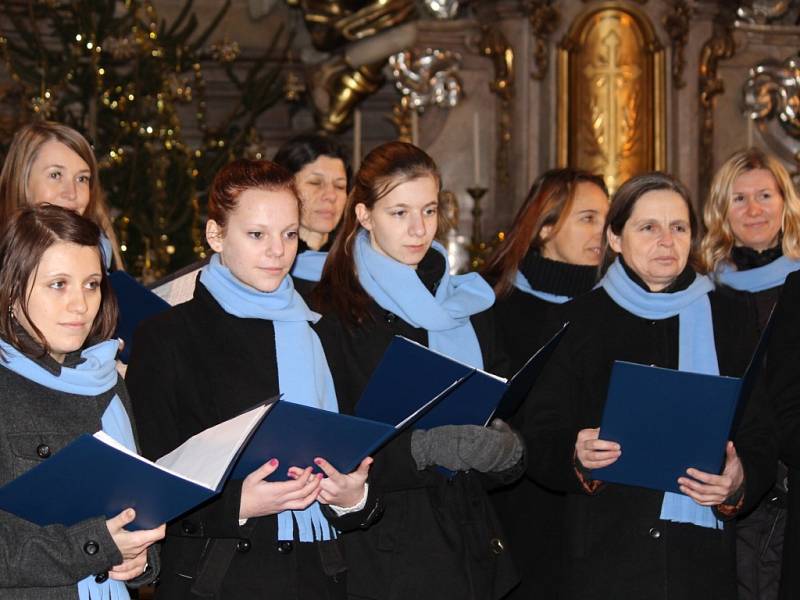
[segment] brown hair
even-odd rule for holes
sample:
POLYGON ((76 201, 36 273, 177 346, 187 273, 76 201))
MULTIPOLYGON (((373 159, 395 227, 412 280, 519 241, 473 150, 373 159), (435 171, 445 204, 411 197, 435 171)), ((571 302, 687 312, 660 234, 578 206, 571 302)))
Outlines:
POLYGON ((112 337, 116 327, 118 312, 117 303, 103 267, 100 243, 100 230, 96 224, 71 210, 52 205, 45 204, 40 206, 24 208, 12 217, 0 238, 0 337, 26 355, 42 357, 49 353, 51 347, 28 315, 28 305, 30 298, 28 291, 29 284, 35 279, 40 261, 46 250, 59 241, 97 248, 101 275, 101 304, 84 345, 89 346, 112 337), (18 326, 12 310, 16 303, 33 330, 33 343, 25 336, 20 336, 18 326))
POLYGON ((698 268, 696 252, 699 235, 698 220, 694 210, 688 190, 678 179, 666 173, 660 172, 651 172, 635 176, 628 180, 617 190, 612 199, 609 211, 606 217, 606 225, 605 229, 603 259, 600 268, 603 273, 613 261, 616 255, 608 243, 608 230, 618 236, 622 233, 625 225, 630 217, 637 202, 642 196, 651 191, 665 190, 674 192, 679 195, 686 205, 688 210, 691 233, 691 245, 688 263, 694 268, 698 268))
POLYGON ((0 224, 6 223, 17 209, 28 206, 31 200, 28 190, 31 169, 43 145, 50 141, 60 142, 74 152, 90 167, 90 198, 84 216, 96 223, 110 240, 116 266, 122 269, 123 263, 118 243, 100 184, 98 165, 93 151, 88 141, 77 131, 67 126, 49 121, 40 121, 26 125, 15 133, 0 174, 0 224))
POLYGON ((207 212, 209 220, 214 220, 223 230, 227 223, 229 213, 236 209, 239 195, 249 189, 259 189, 269 191, 289 191, 299 202, 293 174, 283 167, 271 161, 259 160, 237 159, 226 165, 217 173, 210 187, 207 212))
POLYGON ((435 162, 423 150, 409 143, 396 141, 383 144, 372 150, 364 159, 357 173, 345 207, 339 233, 327 258, 320 281, 311 294, 312 304, 322 311, 335 313, 347 324, 361 323, 369 313, 368 309, 371 299, 360 285, 354 261, 353 245, 360 226, 355 209, 357 204, 364 204, 367 209, 372 210, 375 204, 401 184, 424 177, 433 177, 440 189, 442 180, 435 162))
POLYGON ((709 196, 704 206, 703 217, 707 232, 700 246, 700 256, 704 269, 710 272, 716 270, 719 264, 729 260, 735 242, 733 233, 728 220, 728 214, 733 196, 733 187, 737 178, 748 171, 763 169, 769 171, 773 176, 784 201, 782 220, 782 249, 785 256, 794 259, 800 258, 800 198, 786 169, 777 158, 757 148, 749 148, 736 152, 727 159, 714 176, 709 196))
POLYGON ((521 261, 531 248, 540 248, 560 230, 570 212, 574 199, 577 185, 584 182, 593 183, 608 196, 608 192, 603 178, 586 171, 570 168, 548 170, 535 180, 524 202, 520 208, 505 240, 491 255, 481 273, 493 284, 495 293, 499 298, 507 294, 512 290, 515 273, 521 261), (541 233, 542 227, 552 226, 550 237, 544 238, 541 233))

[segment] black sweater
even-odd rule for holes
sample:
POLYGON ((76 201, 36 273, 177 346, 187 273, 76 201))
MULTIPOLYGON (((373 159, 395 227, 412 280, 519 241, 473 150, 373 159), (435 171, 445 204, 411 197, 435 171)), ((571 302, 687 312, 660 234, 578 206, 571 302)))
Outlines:
MULTIPOLYGON (((591 495, 578 477, 574 459, 576 435, 580 429, 599 427, 613 361, 620 360, 671 368, 678 366, 678 317, 658 320, 641 319, 621 308, 600 288, 572 302, 565 310, 570 327, 533 391, 534 401, 526 405, 524 433, 529 450, 528 473, 547 487, 566 492, 565 544, 566 576, 563 593, 565 598, 606 599, 611 597, 662 600, 736 597, 733 530, 727 526, 721 531, 659 520, 663 493, 638 487, 607 484, 591 495)), ((733 439, 745 470, 745 491, 740 513, 751 509, 773 482, 775 466, 775 447, 771 427, 761 408, 752 401, 733 439)), ((738 376, 745 370, 758 334, 748 307, 736 299, 714 293, 710 294, 720 374, 738 376)))
MULTIPOLYGON (((162 456, 197 433, 279 393, 274 328, 270 320, 237 318, 225 312, 199 281, 192 299, 144 322, 137 331, 127 377, 144 456, 153 459, 162 456)), ((308 599, 341 597, 344 590, 339 578, 325 576, 318 546, 326 546, 336 556, 338 542, 323 542, 316 544, 277 542, 277 519, 274 515, 249 519, 243 527, 238 524, 241 481, 228 481, 221 495, 169 525, 163 551, 163 567, 157 597, 172 600, 200 597, 192 593, 192 587, 206 588, 203 577, 211 577, 214 570, 221 570, 221 586, 211 586, 217 594, 212 597, 230 600, 268 597, 308 599)), ((334 569, 344 567, 340 559, 334 569)))

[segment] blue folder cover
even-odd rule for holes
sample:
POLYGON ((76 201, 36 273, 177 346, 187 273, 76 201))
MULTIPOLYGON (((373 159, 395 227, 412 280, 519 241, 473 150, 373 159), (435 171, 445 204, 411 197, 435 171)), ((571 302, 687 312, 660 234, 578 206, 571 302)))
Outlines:
POLYGON ((211 490, 173 475, 128 455, 108 445, 89 434, 83 434, 47 460, 0 488, 0 508, 39 525, 61 524, 69 526, 89 518, 104 515, 110 518, 129 507, 136 509, 136 520, 126 527, 131 530, 152 528, 178 516, 216 494, 218 490, 211 490))
POLYGON ((466 378, 415 423, 415 429, 427 429, 444 425, 485 425, 498 408, 502 409, 501 418, 516 411, 558 343, 567 325, 566 323, 540 350, 536 352, 509 382, 485 372, 471 367, 400 336, 395 336, 377 368, 382 377, 372 377, 355 409, 358 416, 391 424, 396 423, 415 410, 433 394, 458 378, 466 378))
POLYGON ((593 470, 592 477, 598 480, 679 493, 677 479, 690 467, 711 473, 719 473, 723 464, 726 444, 729 437, 743 382, 738 378, 699 374, 618 361, 613 365, 606 403, 600 429, 600 439, 621 443, 622 451, 620 458, 610 466, 593 470))
POLYGON ((365 457, 371 454, 399 431, 394 426, 280 400, 275 405, 257 430, 236 464, 231 475, 231 479, 242 479, 272 458, 277 458, 280 464, 277 470, 266 479, 270 481, 287 481, 287 470, 291 465, 302 468, 314 466, 315 472, 319 470, 313 463, 314 458, 323 457, 341 473, 351 473, 365 457))
POLYGON ((124 271, 114 271, 109 275, 109 279, 116 296, 119 307, 119 316, 115 336, 124 340, 125 344, 120 356, 120 360, 127 364, 131 353, 134 333, 139 323, 146 318, 164 311, 171 307, 167 302, 145 287, 124 271))

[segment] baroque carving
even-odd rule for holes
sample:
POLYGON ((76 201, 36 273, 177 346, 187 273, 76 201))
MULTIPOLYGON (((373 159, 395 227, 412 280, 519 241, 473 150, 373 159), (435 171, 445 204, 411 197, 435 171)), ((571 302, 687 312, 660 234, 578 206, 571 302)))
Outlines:
POLYGON ((670 40, 673 86, 678 89, 685 87, 686 83, 682 76, 686 63, 684 52, 687 42, 692 11, 686 0, 672 0, 670 11, 665 14, 662 21, 670 40))
POLYGON ((549 63, 549 50, 550 36, 557 29, 560 19, 560 15, 554 5, 556 0, 524 0, 521 5, 528 17, 534 41, 534 49, 533 56, 535 68, 530 76, 536 80, 543 80, 547 75, 549 63))
POLYGON ((701 196, 707 192, 713 172, 713 149, 714 115, 715 100, 716 96, 724 92, 724 83, 717 73, 719 61, 734 57, 735 45, 731 29, 726 23, 715 23, 712 35, 705 43, 701 49, 699 65, 700 138, 699 143, 700 176, 699 189, 701 196))
POLYGON ((451 19, 456 16, 460 7, 460 0, 424 0, 424 5, 429 12, 438 19, 451 19))

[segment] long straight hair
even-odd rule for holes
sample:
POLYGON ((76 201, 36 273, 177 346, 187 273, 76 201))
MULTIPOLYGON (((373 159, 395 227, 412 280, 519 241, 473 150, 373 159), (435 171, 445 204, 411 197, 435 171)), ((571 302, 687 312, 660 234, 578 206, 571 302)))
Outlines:
POLYGON ((340 230, 326 261, 320 281, 314 289, 311 296, 312 304, 318 311, 335 313, 347 325, 357 325, 369 316, 370 297, 360 285, 355 265, 353 248, 360 225, 356 215, 355 206, 361 204, 371 211, 377 202, 403 183, 425 177, 432 177, 440 188, 441 178, 436 164, 424 151, 409 143, 395 141, 384 144, 372 150, 364 159, 357 173, 345 207, 340 230))
POLYGON ((548 170, 535 180, 508 233, 505 240, 492 254, 482 272, 485 278, 492 283, 497 297, 501 297, 509 293, 513 287, 515 274, 522 260, 531 248, 542 248, 545 243, 559 232, 569 214, 574 201, 577 184, 585 182, 595 184, 607 196, 608 192, 603 178, 587 171, 570 168, 548 170), (546 226, 553 226, 550 234, 546 239, 542 234, 542 229, 546 226))
POLYGON ((30 205, 31 200, 28 188, 32 166, 43 146, 50 141, 60 142, 74 152, 90 167, 90 193, 89 202, 83 216, 89 219, 99 226, 111 242, 114 261, 117 268, 123 269, 123 262, 117 239, 100 183, 98 165, 93 151, 88 141, 77 131, 65 125, 49 121, 39 121, 24 126, 16 132, 10 146, 0 174, 0 224, 6 224, 16 210, 30 205))

